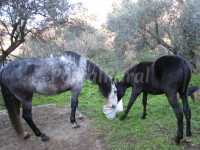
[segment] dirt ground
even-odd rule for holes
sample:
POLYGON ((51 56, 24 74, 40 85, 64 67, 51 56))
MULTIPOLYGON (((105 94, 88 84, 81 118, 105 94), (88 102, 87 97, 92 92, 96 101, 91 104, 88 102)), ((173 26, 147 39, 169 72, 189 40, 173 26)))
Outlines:
POLYGON ((77 120, 81 127, 77 129, 72 129, 69 119, 70 114, 69 109, 59 108, 53 105, 49 106, 37 107, 33 108, 33 116, 36 123, 40 129, 50 137, 50 141, 46 142, 41 142, 40 138, 36 137, 24 121, 23 122, 23 126, 25 130, 31 133, 31 137, 26 140, 19 140, 14 132, 8 119, 6 111, 0 112, 0 149, 3 150, 104 150, 105 148, 101 135, 98 135, 96 131, 90 128, 90 120, 85 117, 83 120, 77 120))

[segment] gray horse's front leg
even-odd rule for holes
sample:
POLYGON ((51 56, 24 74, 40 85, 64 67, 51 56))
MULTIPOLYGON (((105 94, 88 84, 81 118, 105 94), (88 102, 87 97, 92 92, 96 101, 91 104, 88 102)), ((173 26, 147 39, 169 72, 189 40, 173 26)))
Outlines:
POLYGON ((72 128, 79 128, 80 126, 76 121, 76 110, 78 106, 78 97, 80 93, 80 91, 76 91, 72 93, 71 104, 71 111, 70 120, 72 124, 72 128))

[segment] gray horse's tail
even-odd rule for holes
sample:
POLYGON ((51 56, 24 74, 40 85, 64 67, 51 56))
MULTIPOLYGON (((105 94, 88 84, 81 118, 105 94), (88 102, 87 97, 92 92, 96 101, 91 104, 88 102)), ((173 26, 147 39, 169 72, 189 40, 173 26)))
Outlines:
POLYGON ((2 84, 1 85, 1 89, 4 101, 9 117, 10 120, 12 125, 16 131, 16 132, 19 136, 23 137, 24 132, 23 129, 20 118, 20 101, 18 101, 16 97, 12 94, 8 88, 2 84))

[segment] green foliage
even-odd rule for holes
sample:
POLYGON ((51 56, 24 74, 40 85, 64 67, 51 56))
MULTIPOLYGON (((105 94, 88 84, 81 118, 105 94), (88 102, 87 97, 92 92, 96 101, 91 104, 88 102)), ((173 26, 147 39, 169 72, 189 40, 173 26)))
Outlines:
POLYGON ((102 67, 105 71, 105 72, 111 75, 115 75, 117 71, 118 72, 119 72, 119 68, 117 66, 117 57, 114 51, 112 50, 108 50, 100 49, 96 51, 90 51, 87 56, 93 61, 97 64, 99 64, 101 68, 102 67))
MULTIPOLYGON (((179 1, 173 0, 147 0, 131 1, 123 0, 119 5, 114 7, 114 11, 109 15, 108 20, 108 29, 113 32, 117 34, 114 42, 117 53, 120 53, 117 51, 123 51, 123 46, 125 42, 129 42, 129 50, 133 50, 139 54, 143 49, 147 48, 153 50, 160 45, 166 48, 166 50, 172 53, 182 55, 188 59, 192 61, 193 64, 199 64, 199 45, 200 29, 199 8, 200 4, 198 0, 179 1)), ((156 51, 153 52, 156 53, 156 51)))

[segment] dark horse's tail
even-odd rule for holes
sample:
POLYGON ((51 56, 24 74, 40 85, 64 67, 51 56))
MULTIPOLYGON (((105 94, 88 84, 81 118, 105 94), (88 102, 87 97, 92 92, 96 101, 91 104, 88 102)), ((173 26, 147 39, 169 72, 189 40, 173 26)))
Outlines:
POLYGON ((24 131, 23 133, 23 128, 21 124, 20 117, 20 101, 17 100, 17 99, 10 91, 5 85, 1 84, 1 89, 5 105, 8 112, 9 117, 12 124, 12 125, 16 131, 18 135, 23 137, 24 131))
POLYGON ((192 96, 193 94, 194 93, 200 89, 199 87, 195 86, 190 86, 188 89, 188 96, 192 96))

